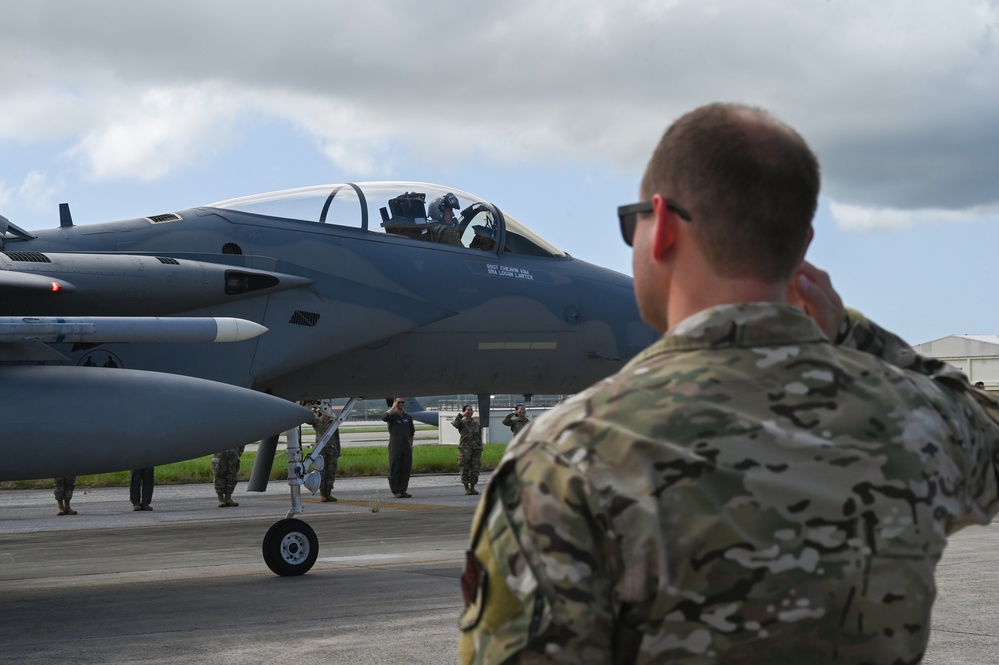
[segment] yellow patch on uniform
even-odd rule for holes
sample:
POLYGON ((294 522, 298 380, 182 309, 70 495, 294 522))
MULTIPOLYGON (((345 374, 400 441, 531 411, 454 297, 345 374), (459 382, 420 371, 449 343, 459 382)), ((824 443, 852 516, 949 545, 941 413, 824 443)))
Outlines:
POLYGON ((459 624, 463 631, 474 627, 482 620, 486 629, 491 631, 504 624, 523 610, 517 597, 513 594, 504 580, 504 576, 493 554, 488 538, 478 538, 474 551, 467 553, 466 567, 462 582, 466 603, 466 609, 459 624))
POLYGON ((491 537, 497 540, 496 549, 505 552, 518 552, 519 548, 514 532, 501 506, 493 505, 490 510, 479 509, 490 516, 482 521, 491 524, 487 528, 477 520, 472 550, 467 555, 463 586, 466 598, 466 609, 460 620, 459 663, 499 662, 524 648, 537 630, 545 628, 550 621, 550 611, 547 603, 539 594, 537 582, 530 568, 525 568, 516 576, 524 586, 512 590, 506 580, 513 572, 507 569, 508 562, 497 560, 491 537))

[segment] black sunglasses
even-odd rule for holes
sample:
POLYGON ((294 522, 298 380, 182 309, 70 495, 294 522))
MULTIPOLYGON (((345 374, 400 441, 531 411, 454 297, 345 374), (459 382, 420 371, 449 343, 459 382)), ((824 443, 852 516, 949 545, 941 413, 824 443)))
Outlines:
MULTIPOLYGON (((651 213, 654 209, 652 201, 646 201, 618 207, 618 213, 621 233, 624 241, 628 246, 632 246, 634 233, 637 221, 639 215, 651 213)), ((693 222, 692 214, 684 208, 670 200, 666 198, 666 207, 686 222, 693 222)))

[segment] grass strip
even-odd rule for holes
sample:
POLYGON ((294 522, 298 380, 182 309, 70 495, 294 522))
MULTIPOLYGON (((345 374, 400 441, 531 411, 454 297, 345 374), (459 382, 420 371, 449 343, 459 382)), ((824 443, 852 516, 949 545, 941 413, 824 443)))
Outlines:
MULTIPOLYGON (((387 445, 344 448, 339 461, 337 477, 387 476, 388 460, 387 445)), ((214 477, 211 468, 212 455, 156 467, 155 474, 155 483, 161 485, 213 482, 214 477)), ((457 447, 452 445, 416 445, 413 449, 413 474, 433 474, 460 473, 457 462, 457 447)), ((102 474, 79 476, 77 480, 77 489, 107 487, 127 487, 130 482, 130 470, 102 474)), ((506 449, 506 444, 489 444, 484 447, 481 468, 484 472, 495 468, 506 449)), ((52 479, 0 482, 0 489, 46 489, 52 487, 52 479)), ((283 451, 279 451, 272 466, 270 479, 280 481, 287 480, 287 460, 283 451)), ((239 477, 240 483, 248 480, 256 458, 256 452, 247 452, 242 456, 239 477)))

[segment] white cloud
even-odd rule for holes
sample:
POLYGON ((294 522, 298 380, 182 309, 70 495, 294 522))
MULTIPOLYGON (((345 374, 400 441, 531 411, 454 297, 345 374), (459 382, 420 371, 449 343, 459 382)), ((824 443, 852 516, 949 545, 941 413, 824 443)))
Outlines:
POLYGON ((16 194, 21 205, 29 209, 40 211, 52 208, 56 189, 48 180, 45 174, 37 171, 31 171, 26 176, 23 182, 18 186, 16 194))
POLYGON ((3 108, 0 112, 0 139, 15 140, 21 142, 60 140, 86 130, 99 116, 99 106, 78 94, 62 90, 39 90, 30 94, 18 95, 4 95, 0 92, 0 98, 3 102, 3 108))
POLYGON ((799 129, 815 148, 823 164, 824 192, 835 200, 864 209, 960 210, 999 202, 999 84, 999 22, 996 3, 988 0, 885 0, 878 3, 690 0, 622 0, 611 8, 600 0, 552 1, 504 0, 478 5, 429 0, 417 6, 403 0, 369 2, 290 0, 282 5, 246 0, 235 13, 225 0, 150 4, 116 0, 87 4, 37 0, 6 7, 0 29, 0 139, 31 141, 72 137, 74 157, 81 159, 92 177, 151 180, 181 169, 203 156, 225 151, 238 139, 250 111, 287 120, 315 138, 317 149, 337 166, 363 175, 391 169, 399 146, 432 160, 468 156, 504 163, 601 162, 640 172, 660 132, 680 113, 707 101, 730 100, 764 105, 799 129))
POLYGON ((867 207, 838 203, 833 200, 830 204, 830 213, 836 225, 845 230, 902 230, 910 228, 915 224, 970 222, 986 217, 996 217, 999 213, 999 207, 995 206, 960 210, 928 209, 907 210, 895 208, 884 208, 867 207))
POLYGON ((16 211, 25 210, 42 211, 52 206, 52 202, 56 190, 47 180, 45 175, 36 171, 30 171, 20 184, 9 184, 0 180, 0 213, 7 211, 12 208, 16 211))
POLYGON ((231 128, 234 117, 243 109, 236 96, 210 85, 150 89, 134 100, 119 97, 114 107, 68 151, 69 155, 80 159, 85 163, 88 176, 95 180, 130 178, 145 181, 156 179, 193 163, 203 154, 222 149, 233 140, 231 128))
POLYGON ((333 164, 347 172, 358 174, 359 178, 391 170, 394 160, 390 146, 392 136, 405 131, 405 123, 393 123, 392 117, 385 117, 376 109, 366 109, 347 100, 332 99, 321 95, 313 95, 281 90, 256 98, 252 105, 255 110, 264 114, 287 119, 315 140, 318 148, 333 164))
POLYGON ((895 209, 884 209, 868 208, 832 202, 830 206, 830 214, 838 227, 848 230, 883 229, 902 229, 909 228, 913 221, 912 212, 895 209))

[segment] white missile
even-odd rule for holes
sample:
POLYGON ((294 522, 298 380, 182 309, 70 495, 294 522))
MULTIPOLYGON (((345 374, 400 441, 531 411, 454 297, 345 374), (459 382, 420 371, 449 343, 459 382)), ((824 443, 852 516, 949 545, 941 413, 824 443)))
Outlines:
POLYGON ((234 342, 252 339, 267 331, 266 327, 248 320, 230 317, 0 317, 0 343, 40 342, 45 343, 189 343, 234 342))

